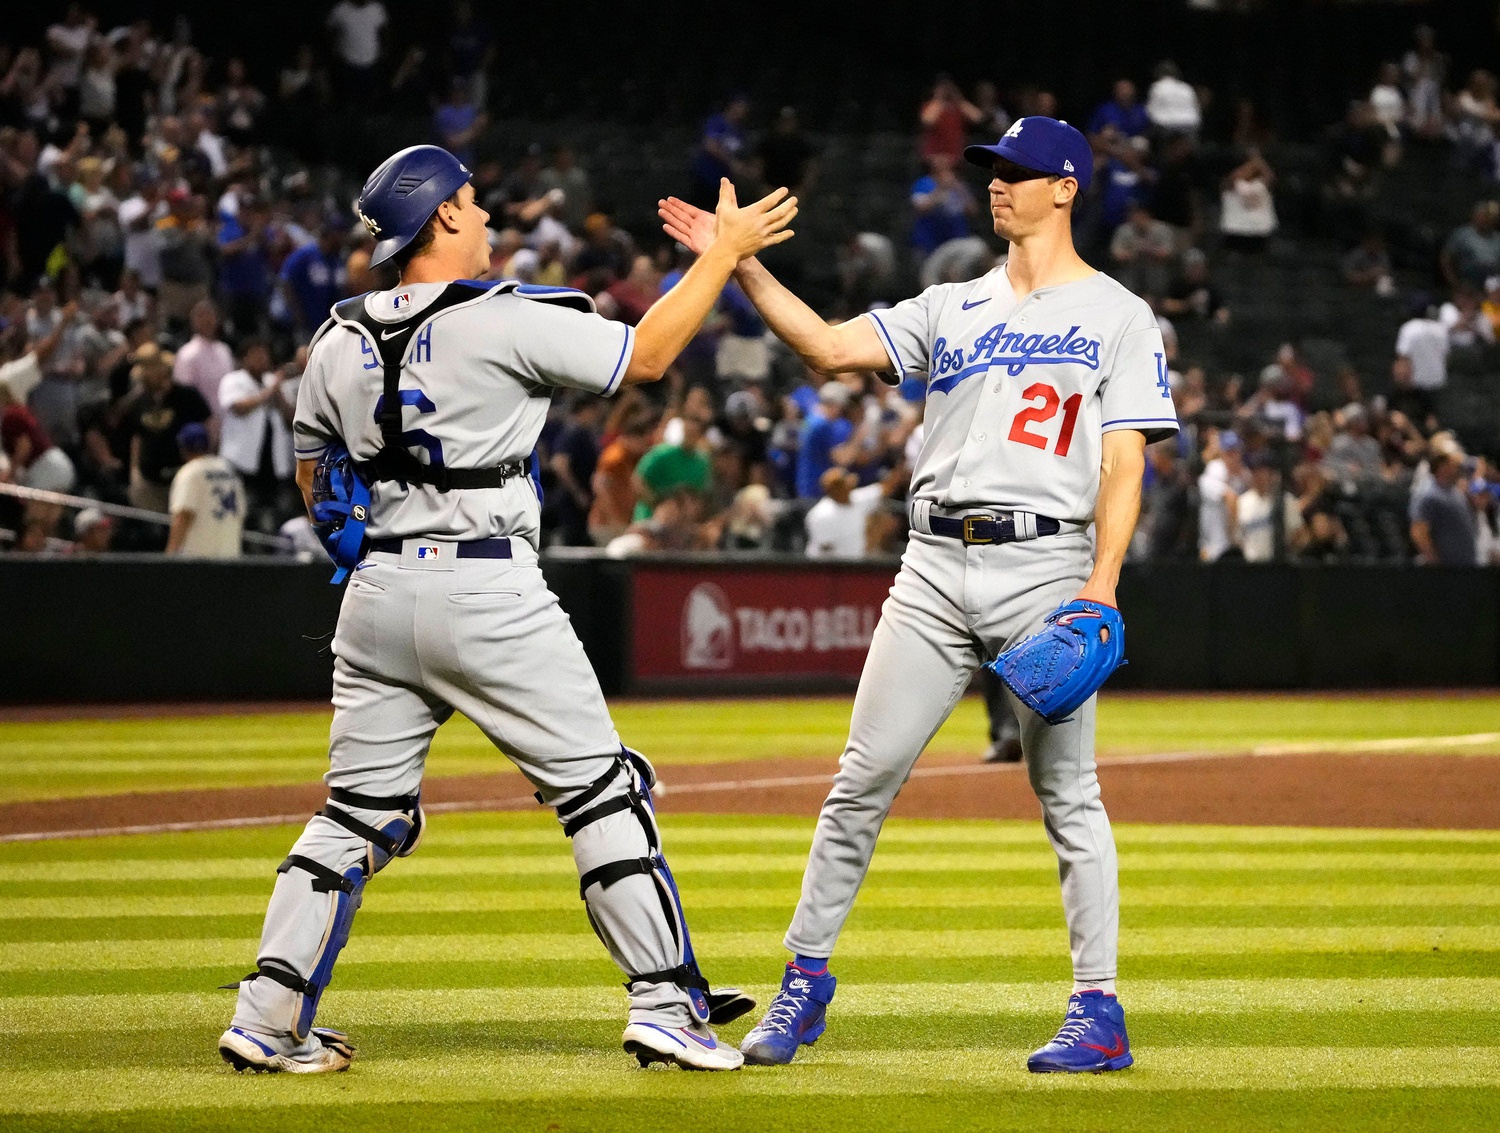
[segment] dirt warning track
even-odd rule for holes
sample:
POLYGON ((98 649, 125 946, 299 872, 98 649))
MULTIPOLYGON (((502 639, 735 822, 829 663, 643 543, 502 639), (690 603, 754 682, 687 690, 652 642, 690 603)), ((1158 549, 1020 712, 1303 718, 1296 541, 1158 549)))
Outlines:
MULTIPOLYGON (((1209 755, 1178 753, 1102 759, 1099 772, 1106 806, 1115 822, 1362 827, 1500 829, 1500 757, 1448 754, 1296 753, 1266 755, 1209 755)), ((15 803, 0 806, 0 841, 300 823, 322 804, 327 794, 320 783, 297 786, 180 791, 15 803)), ((827 792, 836 765, 828 759, 792 759, 666 767, 656 799, 661 811, 815 816, 827 792)), ((894 815, 926 818, 1039 818, 1039 809, 1021 765, 986 765, 961 757, 930 756, 921 760, 894 807, 894 815)), ((490 775, 431 779, 424 788, 424 802, 431 813, 535 808, 529 785, 517 772, 490 775)))

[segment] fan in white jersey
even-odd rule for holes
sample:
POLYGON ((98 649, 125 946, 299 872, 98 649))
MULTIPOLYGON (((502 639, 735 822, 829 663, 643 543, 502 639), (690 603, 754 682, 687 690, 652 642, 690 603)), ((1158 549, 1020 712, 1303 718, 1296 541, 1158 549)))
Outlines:
POLYGON ((328 804, 313 817, 279 869, 254 971, 238 983, 238 1010, 219 1043, 220 1055, 238 1069, 311 1073, 346 1069, 354 1052, 345 1035, 312 1024, 370 876, 418 847, 424 826, 419 794, 427 750, 436 729, 456 711, 468 716, 527 776, 571 840, 588 921, 626 976, 630 1013, 622 1044, 643 1063, 661 1061, 704 1070, 736 1070, 743 1058, 708 1028, 752 1008, 754 1001, 735 990, 713 991, 697 965, 676 885, 662 851, 650 795, 654 774, 644 757, 622 745, 584 651, 537 565, 539 493, 525 469, 557 386, 607 395, 628 384, 656 381, 696 333, 740 259, 788 237, 796 202, 782 190, 742 209, 725 180, 712 237, 681 281, 632 327, 600 318, 582 292, 472 281, 488 268, 487 214, 476 201, 468 170, 445 150, 423 145, 399 152, 374 172, 361 194, 358 211, 378 241, 371 267, 388 260, 401 270, 398 286, 339 303, 312 345, 294 419, 298 482, 310 506, 334 501, 327 470, 354 468, 370 496, 344 513, 357 540, 336 632, 328 804))
MULTIPOLYGON (((771 1009, 740 1047, 751 1063, 784 1063, 823 1034, 835 985, 827 963, 869 863, 881 824, 919 754, 964 692, 976 667, 1040 628, 1047 613, 1077 597, 1114 606, 1118 575, 1138 515, 1145 444, 1177 430, 1161 336, 1147 304, 1081 260, 1071 243, 1071 206, 1093 171, 1088 143, 1077 130, 1050 118, 1018 120, 996 146, 970 147, 965 157, 991 170, 989 196, 994 232, 1010 242, 1007 263, 975 281, 935 286, 896 306, 831 327, 751 258, 735 276, 770 328, 814 369, 830 373, 873 370, 928 379, 923 441, 914 466, 910 498, 911 540, 872 642, 835 783, 820 815, 798 907, 784 942, 793 955, 771 1009)), ((1034 1071, 1116 1070, 1132 1060, 1115 991, 1119 893, 1114 845, 1099 793, 1093 757, 1094 699, 1054 727, 1009 697, 1020 718, 1022 749, 1059 863, 1076 979, 1064 1026, 1027 1064, 1034 1071)), ((693 248, 706 245, 713 218, 674 199, 660 202, 666 231, 693 248)))

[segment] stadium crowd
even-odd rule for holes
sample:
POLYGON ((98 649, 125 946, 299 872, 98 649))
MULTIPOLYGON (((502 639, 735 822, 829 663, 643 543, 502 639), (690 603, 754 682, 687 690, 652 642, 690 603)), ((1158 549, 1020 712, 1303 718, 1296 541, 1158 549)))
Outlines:
MULTIPOLYGON (((108 30, 77 3, 36 43, 0 44, 0 481, 171 516, 170 526, 0 495, 0 528, 19 551, 166 550, 180 554, 237 555, 243 529, 279 538, 284 550, 319 554, 295 492, 289 427, 308 342, 335 300, 382 285, 367 267, 373 242, 349 206, 362 171, 322 166, 296 127, 309 115, 376 90, 430 102, 429 136, 471 163, 478 195, 492 216, 492 275, 587 290, 604 316, 633 323, 685 270, 688 254, 643 224, 628 229, 596 195, 587 165, 566 145, 497 154, 486 143, 496 30, 461 1, 437 40, 393 52, 380 0, 340 0, 327 15, 328 47, 294 46, 263 88, 243 58, 207 59, 181 19, 167 36, 146 20, 108 30)), ((1248 100, 1234 107, 1228 136, 1211 136, 1205 112, 1214 95, 1163 61, 1144 92, 1126 77, 1083 120, 1096 154, 1096 183, 1074 218, 1084 254, 1153 303, 1166 338, 1182 434, 1150 449, 1137 559, 1290 558, 1499 564, 1496 449, 1468 453, 1440 414, 1450 364, 1500 372, 1500 206, 1486 196, 1445 240, 1430 288, 1403 287, 1369 203, 1373 184, 1414 146, 1443 151, 1456 169, 1496 179, 1500 124, 1494 75, 1452 76, 1431 31, 1418 29, 1405 56, 1382 65, 1324 140, 1326 215, 1345 246, 1340 282, 1411 310, 1390 348, 1390 376, 1321 371, 1290 341, 1251 376, 1218 371, 1179 346, 1179 326, 1233 334, 1235 314, 1214 278, 1224 264, 1263 258, 1280 232, 1269 129, 1248 100)), ((782 551, 847 557, 900 551, 908 470, 922 442, 922 382, 806 372, 733 285, 659 391, 557 399, 538 450, 545 541, 626 555, 657 551, 782 551)), ((1003 133, 1015 116, 1069 112, 1045 89, 961 88, 941 76, 912 117, 914 179, 901 231, 852 231, 836 250, 838 295, 826 314, 843 319, 932 283, 973 279, 998 263, 978 180, 962 172, 963 145, 1003 133)), ((779 184, 816 199, 820 149, 790 106, 762 116, 746 96, 734 96, 704 123, 681 195, 709 204, 723 175, 750 192, 779 184)))

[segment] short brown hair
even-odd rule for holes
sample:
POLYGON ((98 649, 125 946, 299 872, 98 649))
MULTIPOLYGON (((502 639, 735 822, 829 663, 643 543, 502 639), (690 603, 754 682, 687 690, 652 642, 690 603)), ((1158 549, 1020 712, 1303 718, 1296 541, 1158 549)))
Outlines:
MULTIPOLYGON (((388 262, 400 273, 404 273, 411 261, 430 247, 435 239, 437 219, 437 208, 414 237, 405 247, 391 256, 388 262)), ((456 192, 439 205, 443 203, 457 205, 458 193, 456 192)))

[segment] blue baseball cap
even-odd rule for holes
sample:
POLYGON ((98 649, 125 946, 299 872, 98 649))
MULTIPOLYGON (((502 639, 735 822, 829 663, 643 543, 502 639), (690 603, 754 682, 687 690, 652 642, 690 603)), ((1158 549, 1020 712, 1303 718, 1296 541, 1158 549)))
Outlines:
POLYGON ((1023 167, 1051 175, 1076 178, 1081 193, 1089 187, 1093 166, 1092 149, 1082 133, 1064 121, 1042 116, 1028 116, 1016 120, 995 145, 970 145, 964 151, 965 161, 989 170, 996 158, 1005 159, 1023 167))
POLYGON ((199 453, 208 451, 210 444, 210 437, 207 429, 202 423, 189 423, 181 428, 177 434, 177 441, 182 450, 193 453, 199 453))

